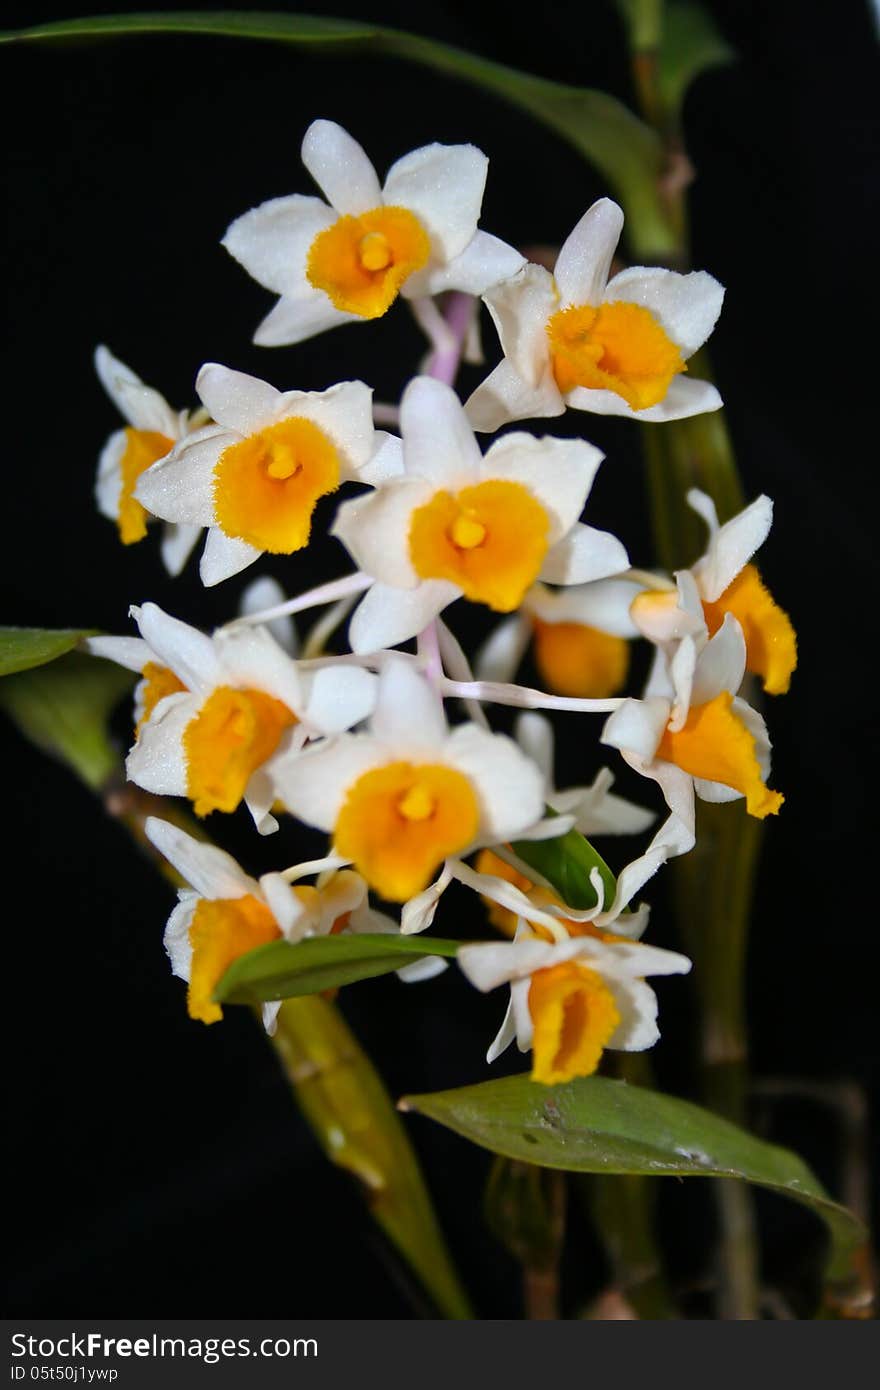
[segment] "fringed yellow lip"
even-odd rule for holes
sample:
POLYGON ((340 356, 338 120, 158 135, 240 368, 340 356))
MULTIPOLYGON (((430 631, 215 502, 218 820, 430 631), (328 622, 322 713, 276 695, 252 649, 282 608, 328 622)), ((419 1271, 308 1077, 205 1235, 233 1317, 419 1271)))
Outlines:
POLYGON ((598 699, 614 696, 625 684, 629 667, 629 645, 625 639, 599 630, 588 625, 572 622, 550 623, 534 618, 534 650, 536 665, 547 688, 564 696, 598 699))
POLYGON ((598 973, 575 961, 568 961, 537 971, 531 979, 528 996, 528 1005, 533 1024, 533 1079, 548 1084, 556 1084, 591 1074, 596 1070, 604 1048, 621 1020, 611 990, 598 973))
POLYGON ((212 998, 213 991, 233 961, 250 950, 280 937, 280 929, 268 907, 250 894, 236 899, 212 900, 201 898, 196 905, 189 933, 192 955, 187 1003, 190 1017, 211 1024, 221 1019, 223 1010, 212 998))
POLYGON ((406 208, 382 206, 356 216, 345 215, 316 236, 309 250, 306 271, 310 285, 326 293, 337 309, 369 319, 383 315, 393 302, 406 279, 425 265, 430 253, 430 238, 418 218, 406 208))
POLYGON ((442 764, 415 764, 401 760, 363 773, 349 790, 335 827, 334 846, 340 855, 351 860, 372 888, 389 901, 404 902, 426 887, 432 875, 446 857, 459 851, 475 839, 480 818, 477 799, 470 781, 462 772, 442 764))
POLYGON ((723 692, 711 700, 691 708, 684 726, 679 732, 665 731, 655 755, 658 759, 675 764, 696 778, 719 783, 745 795, 748 814, 760 819, 777 812, 785 800, 780 793, 768 789, 762 778, 753 736, 733 709, 733 695, 723 692))
POLYGON ((147 511, 134 495, 134 490, 141 475, 155 463, 166 456, 174 448, 174 441, 160 432, 126 428, 124 432, 126 441, 125 448, 120 460, 121 488, 118 505, 117 523, 121 542, 127 545, 140 541, 147 533, 147 511))
POLYGON ((702 604, 710 636, 719 629, 727 612, 732 613, 739 623, 746 643, 747 668, 762 678, 764 690, 770 694, 787 693, 797 662, 797 641, 793 625, 784 610, 778 606, 763 583, 755 565, 747 564, 715 602, 702 604))
POLYGON ((272 554, 289 554, 305 546, 309 539, 313 511, 319 499, 340 486, 340 460, 337 448, 328 435, 312 421, 301 417, 292 417, 269 426, 224 449, 214 469, 213 490, 216 521, 224 533, 272 554))
POLYGON ((213 691, 185 730, 183 740, 187 774, 187 791, 197 815, 204 816, 215 810, 231 812, 238 806, 253 772, 274 753, 285 730, 295 722, 295 716, 284 703, 260 691, 235 689, 223 685, 213 691))
POLYGON ((505 480, 490 480, 464 488, 455 494, 441 490, 412 514, 409 536, 410 559, 417 574, 424 579, 446 579, 458 585, 469 599, 487 604, 496 611, 509 612, 519 606, 525 594, 539 574, 547 553, 550 522, 547 512, 523 484, 505 480))
POLYGON ((644 410, 662 401, 674 376, 688 369, 679 348, 668 336, 653 314, 640 305, 617 301, 594 306, 571 306, 552 315, 547 325, 554 376, 563 395, 578 386, 595 390, 609 390, 622 397, 634 411, 644 410))

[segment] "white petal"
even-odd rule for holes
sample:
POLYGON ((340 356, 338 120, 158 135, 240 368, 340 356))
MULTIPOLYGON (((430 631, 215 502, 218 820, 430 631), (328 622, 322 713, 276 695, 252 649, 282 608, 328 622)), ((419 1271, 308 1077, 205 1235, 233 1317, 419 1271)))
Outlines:
POLYGON ((608 717, 599 738, 601 743, 635 754, 647 763, 653 758, 667 725, 670 712, 669 701, 654 697, 644 700, 626 699, 622 705, 608 717))
POLYGON ((446 739, 448 731, 442 705, 429 681, 415 667, 413 663, 399 658, 388 659, 381 672, 375 713, 371 722, 371 732, 389 748, 404 754, 417 751, 426 755, 435 754, 446 739))
MULTIPOLYGON (((286 594, 277 580, 266 574, 251 581, 242 592, 239 602, 239 611, 242 616, 254 615, 283 604, 286 599, 286 594)), ((291 616, 286 614, 269 621, 266 625, 276 641, 291 658, 296 655, 298 640, 294 621, 291 616)))
POLYGON ((564 414, 565 403, 550 372, 546 372, 536 388, 529 387, 510 361, 505 358, 469 397, 464 408, 474 430, 485 433, 493 432, 509 422, 525 419, 546 418, 564 414))
POLYGON ((359 315, 337 309, 325 293, 306 286, 298 295, 282 297, 259 325, 253 337, 254 345, 265 347, 293 345, 306 340, 322 332, 343 324, 360 321, 359 315))
POLYGON ((599 926, 612 925, 649 879, 671 858, 689 852, 695 842, 693 830, 693 786, 690 778, 678 769, 663 764, 663 785, 670 787, 672 777, 680 780, 680 794, 674 798, 680 806, 690 798, 689 824, 674 813, 670 814, 658 830, 644 854, 630 863, 618 874, 615 898, 609 910, 596 918, 599 926))
POLYGON ((140 632, 160 663, 170 668, 189 691, 206 693, 222 682, 222 670, 212 639, 197 629, 168 614, 154 603, 148 602, 139 607, 132 608, 131 613, 138 625, 140 632))
POLYGON ((579 518, 604 455, 599 449, 583 440, 554 438, 546 436, 539 439, 523 432, 509 433, 491 446, 482 462, 481 477, 488 479, 499 478, 519 483, 527 488, 543 506, 551 518, 550 545, 567 533, 579 518))
POLYGON ((216 464, 224 449, 237 439, 214 424, 180 441, 171 453, 145 471, 138 480, 134 494, 150 512, 168 521, 203 527, 212 523, 214 515, 213 483, 216 464))
POLYGON ((361 775, 388 760, 381 744, 371 736, 342 734, 328 741, 313 751, 289 755, 272 764, 272 776, 281 799, 291 812, 309 824, 327 832, 332 832, 348 790, 361 775))
POLYGON ((547 326, 549 318, 559 307, 559 295, 553 278, 545 268, 534 264, 527 264, 516 274, 484 295, 485 301, 495 324, 506 360, 514 367, 517 375, 528 389, 536 391, 550 371, 551 363, 547 326))
POLYGON ((304 700, 302 686, 296 664, 278 643, 266 627, 248 625, 218 629, 214 636, 215 648, 223 670, 223 683, 239 689, 253 689, 264 692, 285 704, 293 712, 301 718, 304 700))
POLYGON ((622 209, 610 199, 604 198, 594 203, 581 218, 561 247, 554 270, 554 275, 563 305, 598 305, 602 302, 611 265, 624 223, 622 209))
POLYGON ((208 532, 200 563, 200 576, 205 587, 211 587, 240 572, 256 561, 263 554, 261 550, 241 539, 228 536, 217 527, 211 527, 208 532))
POLYGON ((456 959, 467 979, 481 992, 488 992, 504 983, 529 976, 537 970, 557 962, 553 944, 531 937, 520 941, 491 942, 466 945, 459 949, 456 959))
POLYGON ((308 724, 323 733, 328 734, 346 730, 368 717, 375 707, 379 682, 374 674, 358 667, 341 666, 322 668, 306 678, 308 694, 304 717, 308 724))
POLYGON ((448 969, 449 962, 441 957, 428 955, 421 959, 417 959, 410 964, 400 968, 395 973, 398 979, 407 984, 421 983, 427 980, 434 978, 448 969))
POLYGON ((445 383, 423 376, 410 381, 402 396, 400 408, 400 424, 407 475, 428 479, 441 487, 465 486, 476 481, 482 457, 472 429, 457 394, 445 383))
POLYGON ((473 145, 445 145, 434 143, 413 151, 394 163, 386 178, 382 196, 385 205, 404 207, 415 213, 430 235, 434 257, 447 262, 462 253, 474 235, 479 219, 488 166, 488 158, 473 145))
POLYGON ((629 557, 621 542, 609 533, 578 523, 548 553, 540 574, 542 580, 555 584, 584 583, 620 573, 629 568, 629 557))
POLYGON ((262 896, 273 915, 286 940, 299 940, 311 922, 311 915, 305 905, 282 875, 278 873, 268 873, 260 876, 259 885, 262 896))
POLYGON ((393 588, 383 583, 375 583, 364 597, 353 616, 349 629, 349 640, 353 653, 364 654, 380 651, 414 637, 449 604, 461 596, 461 590, 444 580, 425 580, 412 589, 393 588))
POLYGON ((451 880, 452 876, 448 865, 444 864, 442 871, 436 880, 420 893, 416 895, 405 903, 401 912, 400 932, 404 935, 418 934, 426 930, 431 926, 440 900, 451 880))
POLYGON ((639 630, 631 618, 630 609, 633 600, 643 589, 642 583, 626 578, 611 578, 566 588, 560 591, 552 591, 539 584, 532 587, 526 596, 524 607, 543 621, 551 623, 576 623, 592 627, 609 634, 627 638, 637 637, 639 630))
POLYGON ((98 509, 101 514, 114 522, 118 521, 122 488, 121 461, 127 447, 128 440, 125 430, 119 430, 109 436, 100 454, 95 485, 95 498, 98 509))
POLYGON ((630 267, 619 273, 608 284, 605 298, 608 302, 621 301, 641 305, 654 315, 669 338, 681 348, 683 357, 688 358, 708 339, 720 314, 725 290, 715 278, 703 271, 682 274, 661 268, 630 267))
POLYGON ((523 256, 512 247, 494 236, 478 230, 461 253, 457 255, 446 265, 434 267, 430 266, 409 276, 402 287, 402 293, 407 299, 438 295, 449 290, 455 290, 479 296, 516 274, 526 264, 523 256))
POLYGON ((486 1057, 487 1063, 491 1063, 501 1055, 514 1040, 517 1031, 512 998, 511 997, 499 1031, 489 1048, 486 1057))
POLYGON ((126 760, 126 772, 128 779, 145 790, 159 795, 184 796, 188 793, 187 766, 183 743, 184 731, 197 713, 200 702, 199 697, 178 692, 160 700, 152 712, 149 721, 142 727, 137 741, 130 750, 126 760))
POLYGON ((568 407, 606 415, 615 415, 650 423, 686 418, 722 408, 723 401, 716 387, 710 382, 680 374, 672 379, 664 399, 658 404, 639 411, 634 410, 615 392, 577 387, 566 394, 565 400, 568 407))
POLYGON ((404 467, 402 442, 398 437, 379 430, 374 433, 374 452, 366 463, 358 469, 357 480, 372 487, 378 487, 387 482, 404 475, 404 467))
POLYGON ((173 974, 179 978, 189 982, 191 970, 192 946, 189 934, 199 895, 189 890, 180 890, 178 903, 168 918, 163 939, 163 943, 171 964, 173 974))
POLYGON ((378 207, 382 201, 382 192, 374 167, 360 144, 335 122, 321 119, 310 124, 303 140, 301 154, 303 163, 332 206, 342 215, 356 215, 378 207))
POLYGON ((394 480, 370 493, 344 502, 339 506, 331 532, 343 542, 361 571, 395 587, 414 588, 419 580, 410 560, 408 539, 412 515, 415 509, 425 504, 435 492, 428 480, 405 478, 394 480))
MULTIPOLYGON (((740 513, 722 526, 711 537, 707 553, 693 568, 702 597, 709 602, 715 602, 748 562, 767 537, 772 524, 773 506, 771 499, 763 494, 740 513)), ((700 510, 700 505, 690 501, 695 510, 700 510)))
POLYGON ((322 392, 287 392, 279 401, 280 408, 275 415, 278 420, 292 417, 307 419, 320 428, 332 441, 342 456, 342 478, 357 477, 358 468, 370 460, 377 445, 372 413, 372 389, 361 381, 344 381, 322 392))
POLYGON ((516 719, 514 727, 515 739, 525 754, 537 765, 543 777, 546 791, 550 794, 554 787, 554 733, 551 721, 539 712, 522 712, 516 719))
POLYGON ((172 824, 155 817, 147 817, 144 827, 147 838, 201 896, 213 900, 238 898, 259 892, 257 883, 243 871, 234 858, 216 846, 198 840, 172 824))
POLYGON ((258 834, 265 836, 276 833, 280 827, 277 819, 271 813, 276 800, 274 785, 270 773, 268 761, 255 770, 249 778, 242 798, 252 818, 258 834))
POLYGON ((444 759, 469 777, 478 795, 481 815, 479 832, 481 840, 498 842, 509 839, 541 818, 544 804, 544 784, 541 772, 519 748, 513 740, 504 735, 489 733, 472 723, 457 726, 448 739, 444 759))
POLYGON ((679 732, 684 726, 691 706, 691 695, 697 659, 696 645, 690 636, 683 639, 675 649, 669 663, 669 673, 673 694, 673 706, 667 728, 672 732, 679 732))
POLYGON ((474 664, 476 678, 483 681, 507 683, 512 680, 527 650, 531 638, 532 624, 521 614, 516 614, 501 621, 477 651, 474 664))
POLYGON ((273 386, 259 378, 210 362, 202 366, 196 380, 196 391, 212 418, 223 428, 247 436, 259 430, 273 419, 281 393, 273 386))
POLYGON ((654 1045, 660 1036, 656 1021, 658 1006, 655 991, 641 979, 615 980, 612 990, 620 1021, 605 1046, 615 1050, 636 1051, 644 1050, 654 1045))
POLYGON ((692 705, 701 705, 725 691, 735 695, 740 688, 745 674, 746 654, 745 642, 740 624, 732 614, 727 613, 722 626, 700 652, 694 673, 691 700, 692 705))
POLYGON ((131 637, 95 636, 84 640, 81 644, 82 649, 97 657, 112 661, 128 670, 140 673, 148 662, 155 659, 153 651, 144 639, 131 637))
POLYGON ((103 387, 117 408, 131 426, 138 429, 156 431, 175 439, 177 435, 176 415, 158 392, 146 386, 136 374, 112 354, 105 346, 101 345, 96 349, 94 360, 96 371, 103 387))
POLYGON ((177 577, 182 571, 203 530, 202 525, 182 524, 168 522, 163 525, 160 543, 160 555, 167 571, 173 577, 177 577))
POLYGON ((317 197, 293 195, 270 200, 247 212, 234 221, 226 231, 221 244, 258 283, 277 294, 297 296, 308 283, 305 278, 305 268, 310 247, 316 236, 336 220, 333 210, 317 197))
MULTIPOLYGON (((591 787, 586 791, 578 806, 570 808, 576 812, 576 828, 586 836, 607 834, 616 835, 640 834, 652 825, 656 819, 655 813, 636 805, 621 797, 611 794, 607 789, 611 784, 611 774, 604 768, 596 777, 591 787)), ((559 809, 567 809, 560 804, 559 809)))

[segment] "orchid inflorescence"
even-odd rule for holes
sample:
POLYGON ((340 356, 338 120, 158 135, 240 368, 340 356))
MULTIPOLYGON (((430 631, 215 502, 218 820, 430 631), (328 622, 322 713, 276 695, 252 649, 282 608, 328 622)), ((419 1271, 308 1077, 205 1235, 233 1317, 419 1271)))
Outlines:
MULTIPOLYGON (((382 316, 400 294, 431 343, 426 366, 405 386, 398 408, 374 405, 368 384, 346 380, 321 391, 285 390, 213 362, 198 371, 196 412, 176 411, 102 346, 95 356, 100 379, 127 422, 101 452, 96 498, 127 544, 143 539, 152 520, 164 522, 161 556, 170 574, 180 573, 203 530, 202 582, 215 586, 268 554, 289 556, 309 545, 317 501, 349 484, 331 529, 357 568, 290 599, 267 577, 249 587, 241 611, 209 636, 148 602, 130 609, 140 635, 90 638, 91 651, 139 673, 128 779, 155 795, 189 798, 198 817, 246 805, 263 836, 290 816, 330 837, 325 856, 252 879, 228 853, 157 817, 146 822, 149 839, 186 881, 164 936, 174 972, 189 982, 189 1014, 209 1024, 222 1016, 214 991, 231 963, 269 942, 359 932, 409 935, 429 931, 445 888, 454 880, 481 896, 500 939, 461 945, 456 960, 469 981, 484 992, 509 983, 511 1001, 488 1060, 514 1041, 533 1056, 533 1078, 549 1084, 594 1072, 604 1049, 645 1050, 657 1040, 657 999, 645 977, 688 971, 686 956, 642 943, 649 909, 636 898, 659 866, 695 846, 695 796, 717 802, 744 798, 749 815, 775 814, 783 797, 768 788, 770 744, 763 718, 741 693, 759 681, 770 695, 786 691, 796 661, 794 631, 752 564, 773 520, 766 495, 720 526, 710 497, 694 489, 686 499, 708 527, 704 555, 672 576, 633 568, 619 539, 581 519, 603 453, 584 440, 506 431, 482 452, 476 433, 573 409, 663 423, 719 408, 716 387, 688 375, 687 361, 712 333, 724 292, 712 275, 633 266, 610 276, 624 215, 608 198, 589 207, 561 248, 553 275, 478 226, 488 160, 475 146, 430 144, 396 161, 382 186, 363 149, 339 125, 319 119, 306 131, 301 157, 327 200, 293 193, 249 210, 229 227, 222 244, 278 301, 254 334, 258 345, 296 344, 337 325, 382 316), (525 857, 528 845, 566 835, 643 835, 655 815, 613 794, 607 768, 588 786, 557 789, 549 711, 605 716, 598 740, 661 789, 668 813, 648 844, 610 880, 592 869, 593 904, 574 908, 525 857), (463 406, 452 387, 462 355, 479 361, 479 298, 488 305, 505 356, 463 406), (461 598, 503 616, 471 660, 441 614, 461 598), (642 697, 625 696, 630 641, 642 638, 654 651, 642 697), (491 731, 485 705, 518 707, 514 738, 491 731), (514 681, 530 647, 545 690, 514 681), (326 608, 300 648, 292 615, 326 608), (347 621, 350 651, 335 655, 327 646, 347 621), (467 716, 449 725, 447 701, 467 716)), ((397 973, 418 980, 446 967, 427 952, 397 973)), ((270 1032, 280 1003, 263 1006, 270 1032)))

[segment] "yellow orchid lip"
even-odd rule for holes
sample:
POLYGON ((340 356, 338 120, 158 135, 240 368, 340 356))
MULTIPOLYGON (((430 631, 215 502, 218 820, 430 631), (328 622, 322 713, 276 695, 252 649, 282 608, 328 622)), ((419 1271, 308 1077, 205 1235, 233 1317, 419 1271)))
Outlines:
POLYGON ((726 613, 732 613, 739 623, 746 643, 747 669, 762 677, 764 691, 773 695, 787 693, 797 662, 797 640, 793 626, 787 614, 774 600, 753 564, 747 564, 714 602, 703 602, 703 609, 709 633, 713 635, 722 625, 726 613))
POLYGON ((309 419, 293 416, 268 426, 224 449, 214 468, 213 491, 216 522, 227 536, 243 540, 270 554, 290 554, 308 544, 314 508, 321 497, 338 489, 342 467, 338 450, 328 435, 309 419))
POLYGON ((251 894, 239 898, 214 900, 202 898, 197 902, 189 932, 192 954, 187 1004, 190 1018, 212 1024, 222 1018, 222 1008, 212 999, 213 991, 233 961, 250 950, 280 937, 281 931, 268 907, 251 894))
POLYGON ((476 795, 469 779, 458 770, 443 764, 418 764, 400 760, 363 773, 350 788, 336 823, 334 840, 337 853, 351 860, 370 886, 389 901, 404 902, 426 887, 433 873, 446 857, 461 850, 476 837, 480 814, 476 795))
POLYGON ((425 265, 430 255, 430 239, 420 220, 405 207, 381 206, 356 216, 344 215, 316 236, 309 250, 306 268, 307 279, 312 286, 326 293, 337 309, 368 319, 379 317, 388 310, 406 279, 425 265))
POLYGON ((126 444, 120 460, 121 485, 117 520, 120 538, 124 545, 136 543, 146 536, 148 512, 134 495, 134 490, 141 475, 155 463, 166 456, 174 447, 174 440, 159 432, 129 428, 124 429, 126 444))
POLYGON ((549 514, 523 484, 497 478, 466 487, 454 494, 442 489, 412 514, 409 533, 409 557, 418 576, 424 579, 446 579, 458 585, 469 599, 487 604, 496 611, 509 612, 519 606, 525 594, 538 575, 548 551, 549 514))
POLYGON ((261 691, 219 686, 213 690, 184 731, 183 741, 187 776, 187 792, 198 816, 203 817, 215 810, 231 812, 239 805, 251 776, 275 751, 284 732, 297 718, 286 705, 261 691))
POLYGON ((688 370, 679 348, 668 336, 655 316, 643 306, 623 301, 612 301, 595 306, 587 305, 571 306, 554 313, 546 324, 554 375, 560 391, 565 394, 578 387, 596 390, 609 390, 622 397, 634 411, 646 410, 662 401, 674 376, 688 370))
POLYGON ((629 667, 629 645, 625 639, 584 624, 573 622, 549 623, 534 617, 534 654, 539 673, 548 688, 564 696, 600 699, 615 695, 625 684, 629 667))
POLYGON ((754 737, 733 708, 733 696, 725 691, 706 703, 691 707, 684 728, 674 732, 666 729, 656 751, 657 759, 675 764, 696 778, 730 787, 745 796, 748 814, 760 819, 778 812, 784 800, 782 794, 770 790, 764 782, 758 761, 754 737))
POLYGON ((546 1084, 556 1084, 593 1073, 598 1065, 605 1047, 621 1020, 611 990, 598 973, 575 961, 566 961, 535 972, 529 985, 528 1006, 533 1024, 533 1079, 546 1084))

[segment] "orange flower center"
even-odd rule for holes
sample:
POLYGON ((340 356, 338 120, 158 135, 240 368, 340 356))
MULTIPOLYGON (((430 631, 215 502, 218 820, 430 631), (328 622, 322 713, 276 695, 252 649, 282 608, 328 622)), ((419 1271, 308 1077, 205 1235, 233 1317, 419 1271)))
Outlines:
POLYGON ((430 239, 419 219, 406 208, 381 206, 356 216, 345 215, 316 236, 309 250, 306 269, 307 277, 312 286, 326 293, 337 309, 371 319, 383 315, 393 302, 405 280, 427 262, 430 252, 430 239))
POLYGON ((528 1007, 534 1026, 532 1078, 546 1084, 556 1084, 593 1073, 598 1065, 604 1048, 620 1022, 620 1017, 611 991, 599 974, 576 962, 568 961, 536 972, 531 979, 528 996, 528 1007))
POLYGON ((215 809, 231 813, 240 803, 252 773, 272 755, 286 729, 296 722, 296 717, 284 703, 262 692, 221 686, 214 689, 185 730, 183 740, 187 769, 187 791, 197 815, 205 816, 215 809))
POLYGON ((486 604, 497 611, 508 612, 518 607, 524 595, 539 574, 548 550, 549 514, 523 484, 502 480, 490 480, 465 488, 454 494, 441 490, 412 514, 409 536, 410 559, 417 574, 423 579, 446 579, 458 585, 469 599, 486 604))
POLYGON ((293 417, 267 427, 224 449, 214 469, 213 490, 216 520, 224 533, 273 554, 289 554, 308 544, 313 510, 320 497, 337 489, 340 476, 340 459, 335 445, 325 432, 308 419, 293 417))
POLYGON ((269 908, 251 894, 237 899, 221 900, 198 899, 189 932, 192 954, 188 1000, 188 1011, 191 1018, 207 1023, 217 1022, 222 1016, 222 1008, 212 1000, 213 991, 233 961, 243 954, 280 936, 281 932, 269 908))
POLYGON ((536 618, 534 622, 535 660, 543 681, 549 689, 563 695, 578 698, 605 698, 613 695, 624 686, 629 668, 629 646, 625 639, 599 630, 585 624, 571 622, 549 623, 536 618))
POLYGON ((118 506, 117 523, 121 542, 127 545, 142 540, 147 532, 147 511, 133 495, 138 480, 143 472, 170 452, 174 446, 174 441, 163 434, 158 432, 126 428, 124 432, 126 439, 126 445, 120 461, 121 479, 122 483, 118 506))
POLYGON ((547 325, 554 376, 563 395, 578 386, 590 389, 611 391, 622 397, 633 410, 643 410, 662 401, 673 377, 687 369, 679 348, 667 335, 655 316, 642 306, 619 301, 593 306, 572 306, 552 314, 547 325))

